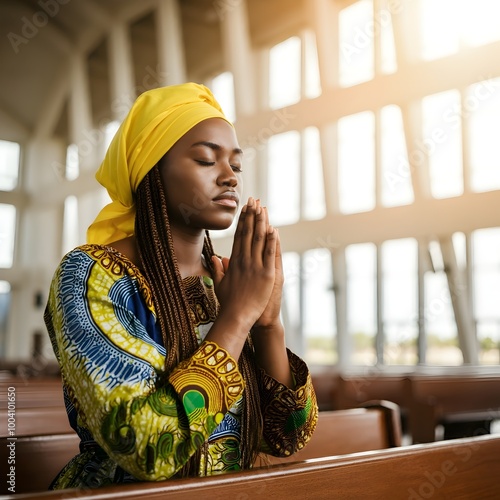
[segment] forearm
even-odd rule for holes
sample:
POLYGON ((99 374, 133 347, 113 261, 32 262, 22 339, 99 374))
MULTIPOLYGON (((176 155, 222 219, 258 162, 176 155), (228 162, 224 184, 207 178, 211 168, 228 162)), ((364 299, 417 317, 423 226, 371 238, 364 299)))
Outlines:
POLYGON ((251 327, 244 318, 238 317, 237 315, 225 314, 221 313, 212 326, 204 339, 215 343, 224 349, 237 361, 240 356, 251 327))
POLYGON ((262 326, 252 328, 252 339, 254 347, 257 364, 270 376, 287 387, 293 388, 294 384, 286 349, 284 329, 280 321, 276 324, 271 326, 262 326))

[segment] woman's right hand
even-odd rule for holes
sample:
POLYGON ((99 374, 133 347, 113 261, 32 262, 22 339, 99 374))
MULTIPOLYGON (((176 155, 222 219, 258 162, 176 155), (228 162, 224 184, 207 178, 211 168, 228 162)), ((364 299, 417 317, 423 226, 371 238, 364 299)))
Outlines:
POLYGON ((268 304, 275 283, 275 256, 277 249, 277 232, 272 226, 268 226, 266 214, 259 201, 249 197, 247 205, 243 207, 238 222, 234 237, 233 245, 230 259, 213 258, 215 271, 214 282, 217 296, 221 306, 220 312, 216 323, 234 324, 239 334, 245 338, 254 324, 258 320, 268 304))

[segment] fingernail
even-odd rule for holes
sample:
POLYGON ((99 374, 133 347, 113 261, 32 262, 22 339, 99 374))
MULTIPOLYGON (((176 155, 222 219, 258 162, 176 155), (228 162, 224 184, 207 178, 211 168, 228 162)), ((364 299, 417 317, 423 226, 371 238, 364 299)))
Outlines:
POLYGON ((268 229, 268 233, 271 234, 274 232, 274 229, 272 225, 269 225, 268 229))
POLYGON ((254 205, 255 200, 254 199, 253 197, 249 197, 248 202, 248 207, 253 207, 254 205))

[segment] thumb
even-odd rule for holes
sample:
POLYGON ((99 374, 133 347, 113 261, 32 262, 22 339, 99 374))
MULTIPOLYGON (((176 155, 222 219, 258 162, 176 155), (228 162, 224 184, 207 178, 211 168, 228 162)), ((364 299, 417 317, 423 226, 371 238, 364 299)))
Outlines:
POLYGON ((227 272, 229 265, 230 259, 226 257, 222 257, 221 261, 222 261, 224 272, 225 273, 227 272))
POLYGON ((225 269, 222 261, 219 257, 215 256, 212 256, 211 259, 213 264, 214 272, 213 280, 214 282, 214 286, 217 287, 220 283, 224 277, 225 273, 225 269))

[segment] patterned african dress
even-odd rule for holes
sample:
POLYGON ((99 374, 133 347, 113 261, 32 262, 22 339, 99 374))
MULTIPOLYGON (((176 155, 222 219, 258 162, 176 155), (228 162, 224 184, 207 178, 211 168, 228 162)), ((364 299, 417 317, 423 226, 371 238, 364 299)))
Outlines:
MULTIPOLYGON (((51 488, 92 488, 115 483, 162 480, 173 477, 198 449, 202 449, 199 476, 210 475, 240 469, 240 416, 242 412, 244 383, 236 361, 221 347, 204 339, 217 315, 218 304, 211 279, 206 277, 190 277, 183 280, 199 342, 199 349, 174 369, 167 378, 163 373, 166 353, 157 323, 149 286, 139 269, 122 255, 111 248, 97 245, 85 245, 72 251, 64 257, 53 278, 45 319, 55 354, 61 367, 66 407, 71 425, 81 439, 79 454, 71 460, 53 481, 51 488)), ((317 404, 308 368, 300 358, 288 351, 288 356, 295 383, 295 389, 289 389, 260 370, 259 387, 263 417, 262 451, 277 456, 288 456, 304 446, 314 431, 317 419, 317 404)))

